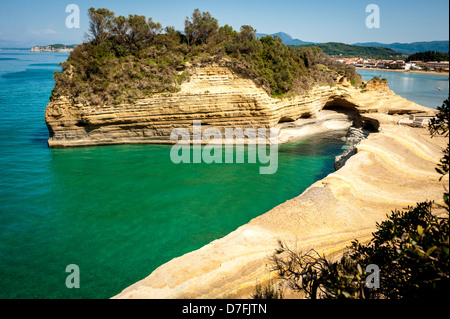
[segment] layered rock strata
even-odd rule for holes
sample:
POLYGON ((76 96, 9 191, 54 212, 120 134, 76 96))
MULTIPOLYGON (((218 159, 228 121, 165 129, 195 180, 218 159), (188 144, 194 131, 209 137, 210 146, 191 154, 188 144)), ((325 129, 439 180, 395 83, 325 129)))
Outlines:
POLYGON ((381 123, 379 133, 371 134, 356 146, 356 153, 348 159, 343 167, 312 185, 300 195, 276 207, 239 228, 223 238, 216 240, 197 250, 174 259, 156 269, 147 277, 122 291, 113 298, 250 298, 256 284, 265 282, 276 275, 270 272, 271 267, 269 257, 276 250, 278 240, 282 240, 289 245, 303 251, 313 249, 330 257, 338 255, 355 239, 365 242, 370 239, 376 223, 384 219, 393 209, 403 209, 420 201, 431 200, 441 203, 444 185, 448 184, 448 178, 439 182, 439 176, 434 169, 442 154, 442 149, 447 139, 439 137, 431 139, 426 128, 414 128, 397 125, 382 116, 377 118, 381 123))
POLYGON ((191 80, 183 84, 179 93, 161 94, 129 104, 97 106, 72 105, 68 99, 61 98, 49 104, 46 111, 46 120, 50 133, 49 145, 56 147, 134 143, 172 143, 169 137, 172 129, 182 127, 191 128, 193 120, 201 120, 203 126, 226 127, 280 127, 279 142, 286 142, 299 137, 328 130, 348 128, 353 125, 376 132, 357 144, 352 155, 345 158, 345 166, 312 185, 300 195, 276 207, 225 236, 197 250, 174 259, 156 269, 147 277, 122 291, 115 298, 248 298, 256 285, 274 276, 270 271, 269 258, 280 239, 302 250, 313 248, 329 256, 340 253, 353 239, 368 240, 375 229, 375 223, 382 220, 394 209, 400 209, 424 200, 441 201, 443 188, 449 179, 440 180, 434 168, 439 161, 446 140, 439 137, 431 139, 426 128, 402 126, 396 123, 406 114, 433 115, 435 111, 406 100, 394 94, 384 82, 369 82, 364 90, 354 88, 343 79, 335 86, 316 86, 306 95, 293 98, 277 99, 269 97, 266 92, 252 81, 225 65, 215 63, 190 68, 191 80))
POLYGON ((131 104, 93 106, 74 104, 68 99, 63 97, 49 103, 46 110, 45 118, 50 134, 48 145, 52 147, 64 147, 94 145, 152 143, 174 143, 169 137, 174 128, 183 128, 192 129, 193 120, 200 120, 204 128, 214 127, 222 130, 227 127, 252 128, 266 128, 304 118, 317 118, 322 109, 337 107, 357 110, 361 113, 387 111, 397 113, 422 112, 416 104, 405 100, 383 87, 370 88, 364 93, 350 86, 316 86, 303 96, 282 99, 272 98, 252 80, 236 72, 224 62, 220 62, 190 67, 190 81, 182 84, 180 92, 167 94, 157 94, 149 98, 139 100, 131 104), (382 94, 385 99, 390 99, 389 108, 385 108, 377 102, 376 95, 382 94))

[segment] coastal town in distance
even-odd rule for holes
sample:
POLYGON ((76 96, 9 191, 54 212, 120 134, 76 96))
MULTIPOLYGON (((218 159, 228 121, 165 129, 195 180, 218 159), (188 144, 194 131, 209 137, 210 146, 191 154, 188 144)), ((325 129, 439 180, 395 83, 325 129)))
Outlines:
POLYGON ((428 71, 445 72, 449 72, 449 61, 413 61, 405 62, 405 60, 380 60, 376 59, 354 58, 341 58, 332 58, 333 60, 350 65, 361 68, 381 69, 392 70, 417 71, 428 71))

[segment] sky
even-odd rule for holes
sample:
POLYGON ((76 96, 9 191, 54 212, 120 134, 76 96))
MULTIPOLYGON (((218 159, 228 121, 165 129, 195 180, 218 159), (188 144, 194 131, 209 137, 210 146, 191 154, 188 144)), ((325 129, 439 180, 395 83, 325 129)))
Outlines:
POLYGON ((88 7, 107 8, 119 15, 140 14, 160 22, 165 26, 173 26, 178 30, 183 30, 186 17, 191 15, 194 9, 198 8, 202 11, 208 11, 219 21, 219 25, 230 25, 237 30, 243 25, 251 25, 260 33, 273 34, 281 31, 303 41, 316 42, 341 42, 351 44, 358 42, 406 43, 422 41, 449 40, 449 0, 443 0, 339 0, 260 0, 256 1, 236 0, 115 0, 0 0, 0 47, 10 44, 20 47, 58 43, 69 44, 82 43, 89 24, 87 13, 88 7), (80 28, 66 28, 66 18, 71 14, 65 11, 68 4, 76 4, 80 10, 80 28), (366 7, 370 4, 375 4, 379 7, 380 28, 367 28, 366 19, 372 12, 366 13, 366 7))

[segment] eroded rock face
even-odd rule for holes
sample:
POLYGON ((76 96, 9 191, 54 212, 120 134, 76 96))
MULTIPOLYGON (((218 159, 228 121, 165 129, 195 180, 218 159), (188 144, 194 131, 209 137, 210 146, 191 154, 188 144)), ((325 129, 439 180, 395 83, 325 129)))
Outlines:
POLYGON ((448 180, 439 181, 439 176, 434 169, 442 154, 445 138, 430 138, 426 129, 396 125, 402 114, 417 114, 432 115, 436 112, 395 95, 387 86, 369 85, 363 90, 341 85, 315 87, 306 95, 288 99, 273 99, 260 87, 231 68, 220 64, 208 64, 190 68, 191 80, 181 86, 181 91, 173 94, 161 94, 129 104, 96 107, 71 104, 69 100, 63 98, 49 104, 46 111, 46 120, 50 133, 49 145, 57 147, 133 143, 170 143, 171 129, 182 127, 191 128, 193 120, 201 120, 203 126, 228 127, 281 127, 280 138, 284 143, 295 137, 318 133, 325 129, 348 128, 355 119, 344 112, 355 114, 364 123, 369 123, 378 131, 356 145, 353 156, 345 157, 345 164, 338 171, 315 183, 300 195, 276 207, 226 236, 185 255, 176 258, 161 266, 139 282, 123 290, 116 298, 249 298, 256 283, 270 279, 274 275, 269 272, 269 257, 274 251, 280 239, 305 251, 312 248, 329 256, 340 253, 354 238, 363 242, 370 238, 376 223, 382 220, 394 208, 400 209, 424 200, 441 201, 443 186, 448 180))
POLYGON ((420 201, 431 200, 441 203, 444 185, 448 184, 448 176, 441 182, 434 168, 441 157, 443 147, 448 141, 442 137, 430 138, 429 132, 424 128, 415 128, 393 124, 377 115, 381 123, 380 132, 370 136, 357 145, 357 153, 348 159, 342 168, 312 185, 300 195, 255 218, 226 236, 212 242, 197 250, 174 259, 160 266, 145 278, 120 292, 115 298, 249 298, 254 290, 255 285, 269 280, 277 274, 271 272, 270 257, 277 247, 277 240, 281 240, 291 247, 305 252, 312 249, 331 258, 338 255, 356 239, 363 243, 371 239, 376 223, 382 221, 394 209, 403 209, 420 201))
POLYGON ((301 99, 273 99, 251 80, 242 77, 225 67, 213 65, 194 68, 189 82, 183 84, 180 92, 169 94, 160 94, 128 104, 101 106, 72 105, 66 98, 49 103, 46 113, 46 122, 50 132, 49 146, 68 146, 135 143, 170 143, 170 133, 174 128, 191 127, 193 120, 201 120, 202 125, 215 127, 220 129, 226 127, 257 128, 266 128, 274 126, 283 117, 292 120, 299 118, 304 113, 316 113, 328 98, 330 88, 316 89, 311 96, 301 99))
MULTIPOLYGON (((313 249, 330 257, 338 255, 355 239, 364 242, 370 239, 376 223, 384 219, 392 209, 400 209, 424 200, 442 201, 443 187, 449 180, 439 181, 439 176, 434 169, 442 154, 442 149, 446 142, 444 138, 431 138, 426 128, 413 128, 397 125, 399 114, 411 113, 434 114, 435 111, 406 100, 387 90, 368 89, 364 92, 351 88, 345 89, 339 86, 334 89, 322 89, 320 98, 312 102, 313 97, 304 96, 296 101, 304 106, 284 106, 299 115, 307 109, 310 115, 293 121, 276 124, 284 129, 284 141, 288 141, 290 137, 319 132, 325 126, 342 128, 342 123, 355 120, 354 113, 364 123, 369 123, 377 132, 356 144, 351 154, 347 154, 339 170, 314 184, 298 196, 276 207, 239 228, 228 235, 194 251, 174 259, 158 268, 147 277, 125 289, 113 298, 249 298, 256 283, 269 280, 275 275, 269 272, 270 266, 269 256, 275 252, 278 239, 302 251, 313 249), (348 114, 333 112, 344 108, 348 114), (326 105, 328 109, 321 110, 326 105)), ((275 103, 271 104, 275 120, 283 117, 283 109, 275 103)), ((352 130, 352 136, 359 135, 352 130)))
MULTIPOLYGON (((254 81, 243 76, 224 61, 189 67, 190 81, 181 85, 181 89, 178 93, 160 94, 128 104, 98 106, 74 105, 66 98, 60 98, 49 103, 46 110, 45 118, 50 134, 48 142, 50 147, 64 147, 90 145, 151 143, 175 143, 169 139, 173 128, 192 128, 192 120, 201 120, 203 127, 213 126, 220 129, 227 127, 254 128, 270 128, 281 122, 294 121, 303 117, 316 117, 326 104, 353 105, 361 112, 383 112, 372 95, 381 94, 379 90, 370 91, 363 93, 353 87, 333 86, 316 86, 305 95, 292 98, 279 99, 270 97, 263 88, 259 87, 254 81)), ((383 91, 384 95, 391 97, 394 106, 400 98, 403 112, 417 107, 414 103, 402 99, 391 92, 383 91)))
POLYGON ((388 81, 384 79, 374 78, 372 79, 366 83, 366 88, 367 90, 376 91, 387 92, 391 92, 391 91, 388 85, 388 81))

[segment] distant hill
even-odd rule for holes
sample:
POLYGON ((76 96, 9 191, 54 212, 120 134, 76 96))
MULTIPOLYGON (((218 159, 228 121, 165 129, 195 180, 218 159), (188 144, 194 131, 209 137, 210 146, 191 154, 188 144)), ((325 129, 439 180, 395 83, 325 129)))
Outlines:
POLYGON ((358 57, 382 59, 393 59, 401 57, 401 53, 388 48, 376 47, 371 47, 351 45, 346 44, 342 43, 332 42, 316 44, 312 44, 322 49, 325 53, 331 56, 354 57, 358 57))
MULTIPOLYGON (((283 32, 277 32, 279 33, 269 34, 272 36, 276 36, 280 37, 283 43, 287 45, 302 45, 311 44, 314 42, 308 42, 297 39, 292 38, 290 35, 283 32)), ((268 34, 261 33, 257 33, 255 37, 260 38, 264 36, 267 36, 268 34)))
POLYGON ((435 61, 441 62, 439 61, 449 61, 449 53, 438 52, 434 51, 429 51, 425 52, 420 52, 409 55, 407 59, 406 60, 407 62, 412 61, 420 61, 424 62, 435 61))
POLYGON ((449 53, 449 41, 431 41, 429 42, 424 42, 402 43, 397 43, 387 44, 375 42, 361 43, 356 43, 353 45, 361 46, 365 46, 380 47, 389 48, 404 54, 410 54, 418 52, 435 51, 449 53))

